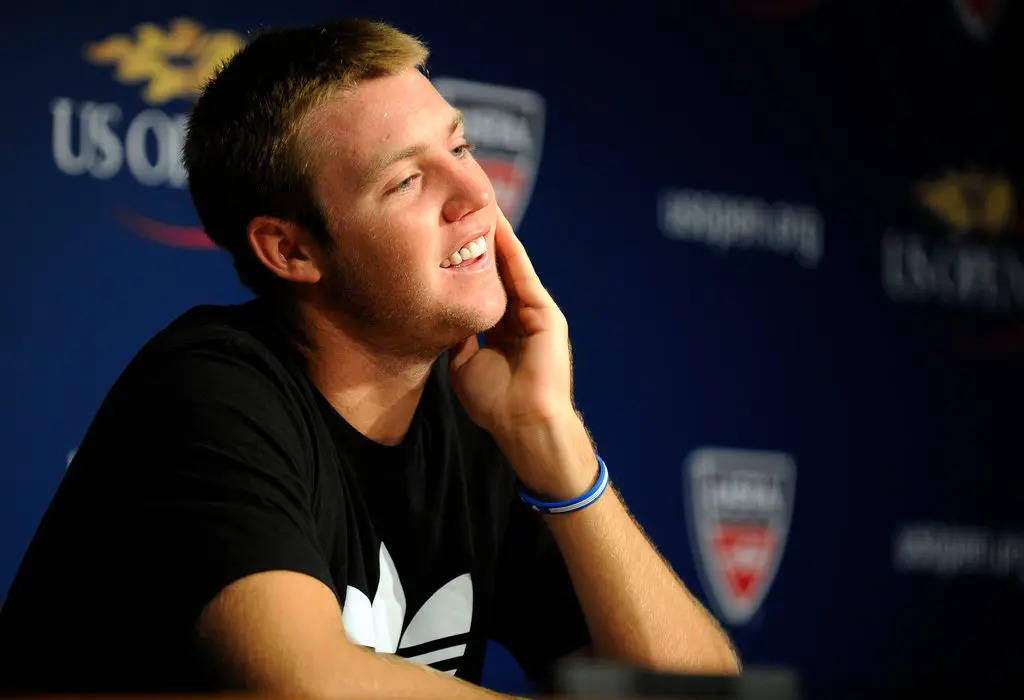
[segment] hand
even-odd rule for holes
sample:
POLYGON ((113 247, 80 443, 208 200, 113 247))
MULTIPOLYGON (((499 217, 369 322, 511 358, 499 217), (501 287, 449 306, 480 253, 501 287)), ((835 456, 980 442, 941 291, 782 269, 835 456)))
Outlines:
POLYGON ((475 334, 454 346, 450 361, 450 375, 453 388, 472 419, 494 435, 507 433, 517 425, 540 423, 572 411, 571 384, 571 367, 567 321, 539 279, 525 250, 504 214, 499 209, 495 234, 496 262, 509 299, 505 314, 495 326, 484 334, 486 348, 480 348, 475 334))
POLYGON ((451 385, 470 417, 494 437, 524 483, 543 493, 586 491, 596 474, 596 461, 585 436, 582 459, 565 459, 565 445, 572 442, 574 452, 586 434, 573 406, 571 354, 566 319, 538 278, 524 247, 515 235, 509 222, 499 208, 495 237, 496 260, 509 299, 505 314, 495 327, 485 333, 485 347, 481 349, 474 334, 452 348, 450 363, 451 385), (543 462, 564 463, 566 470, 577 469, 577 474, 551 474, 543 462))

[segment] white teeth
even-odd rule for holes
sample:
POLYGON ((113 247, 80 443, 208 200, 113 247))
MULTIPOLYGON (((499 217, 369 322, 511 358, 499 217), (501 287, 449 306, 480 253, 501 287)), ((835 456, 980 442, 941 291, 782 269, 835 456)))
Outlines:
POLYGON ((447 268, 452 266, 456 266, 471 259, 478 257, 484 253, 487 249, 485 236, 481 236, 465 245, 462 249, 452 254, 440 264, 442 268, 447 268))

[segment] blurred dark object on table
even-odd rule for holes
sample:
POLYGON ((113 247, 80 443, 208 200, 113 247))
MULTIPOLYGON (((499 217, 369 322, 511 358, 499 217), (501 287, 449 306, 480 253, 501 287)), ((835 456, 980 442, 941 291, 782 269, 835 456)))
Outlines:
POLYGON ((603 660, 573 658, 562 661, 554 670, 551 691, 558 696, 598 697, 662 697, 685 698, 689 700, 721 699, 740 700, 800 700, 799 678, 792 670, 779 667, 757 667, 746 669, 739 677, 657 673, 603 660))

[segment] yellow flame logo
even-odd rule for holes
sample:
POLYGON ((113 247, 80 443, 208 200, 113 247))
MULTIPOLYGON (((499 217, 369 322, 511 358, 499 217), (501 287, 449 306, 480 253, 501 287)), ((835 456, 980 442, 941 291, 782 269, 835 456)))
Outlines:
POLYGON ((917 188, 919 199, 924 207, 958 233, 977 231, 995 235, 1007 231, 1013 224, 1016 206, 1013 184, 1007 177, 974 170, 959 172, 950 172, 939 178, 921 183, 917 188))
POLYGON ((206 31, 203 26, 189 19, 182 18, 173 21, 168 31, 152 23, 145 23, 136 27, 134 39, 126 34, 115 34, 100 42, 88 45, 85 50, 85 57, 95 64, 115 64, 115 79, 123 83, 145 82, 141 96, 148 104, 162 104, 176 98, 194 99, 214 73, 244 45, 242 36, 230 30, 206 31))

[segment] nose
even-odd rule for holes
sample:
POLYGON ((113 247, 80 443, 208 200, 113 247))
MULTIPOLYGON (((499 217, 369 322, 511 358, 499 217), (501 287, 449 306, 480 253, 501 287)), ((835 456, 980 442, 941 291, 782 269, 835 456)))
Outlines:
POLYGON ((457 221, 489 204, 494 195, 492 187, 486 175, 475 161, 468 164, 461 163, 450 169, 448 194, 442 209, 442 213, 445 219, 450 222, 457 221))

